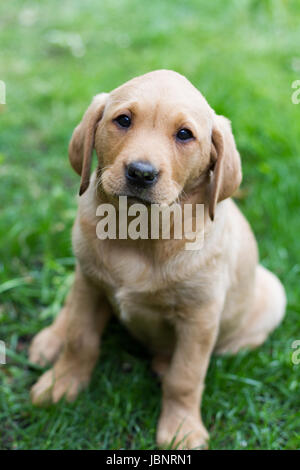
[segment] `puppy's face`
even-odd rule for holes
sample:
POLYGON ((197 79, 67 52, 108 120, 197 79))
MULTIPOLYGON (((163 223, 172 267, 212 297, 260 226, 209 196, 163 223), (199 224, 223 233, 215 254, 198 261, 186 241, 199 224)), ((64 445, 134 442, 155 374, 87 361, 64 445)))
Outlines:
POLYGON ((109 94, 97 95, 74 132, 70 143, 69 152, 72 167, 82 176, 80 195, 88 188, 92 149, 96 148, 99 164, 97 175, 97 184, 110 200, 115 200, 122 195, 148 203, 170 204, 199 185, 207 184, 209 169, 215 168, 211 189, 210 215, 213 219, 215 203, 231 195, 240 182, 240 162, 228 122, 222 117, 217 117, 200 92, 185 78, 173 71, 155 71, 129 81, 109 94))
POLYGON ((96 131, 95 146, 99 159, 101 171, 101 184, 104 192, 111 197, 124 195, 150 203, 169 204, 176 200, 182 191, 193 185, 208 168, 210 160, 212 113, 205 101, 187 80, 179 76, 175 78, 154 73, 145 80, 135 79, 112 92, 107 100, 102 118, 96 131))

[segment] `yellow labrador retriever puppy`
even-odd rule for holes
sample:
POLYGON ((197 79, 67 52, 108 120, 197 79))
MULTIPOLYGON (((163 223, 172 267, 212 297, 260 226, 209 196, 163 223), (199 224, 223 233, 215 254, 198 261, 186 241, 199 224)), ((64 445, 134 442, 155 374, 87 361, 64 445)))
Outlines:
POLYGON ((63 308, 55 322, 35 337, 30 348, 30 360, 35 363, 54 363, 53 368, 47 371, 32 388, 32 403, 56 402, 64 396, 73 401, 80 390, 88 384, 99 354, 101 336, 112 311, 116 314, 132 334, 146 345, 153 355, 153 366, 162 380, 162 406, 157 433, 158 446, 173 445, 189 449, 207 447, 208 434, 202 422, 200 408, 206 373, 212 353, 236 352, 242 348, 259 346, 284 317, 286 300, 284 289, 275 275, 259 265, 256 242, 248 223, 230 197, 241 183, 241 164, 229 121, 215 113, 201 94, 187 79, 173 71, 159 70, 133 79, 108 94, 96 95, 73 134, 69 149, 71 165, 81 177, 79 208, 73 231, 73 246, 77 261, 74 284, 63 308), (99 239, 96 233, 98 205, 111 203, 118 213, 120 196, 128 196, 129 205, 140 201, 150 210, 153 204, 169 206, 175 201, 179 204, 202 204, 204 208, 202 224, 199 229, 204 231, 204 246, 196 250, 186 250, 185 238, 155 239, 99 239), (90 179, 93 148, 97 152, 98 166, 90 179))

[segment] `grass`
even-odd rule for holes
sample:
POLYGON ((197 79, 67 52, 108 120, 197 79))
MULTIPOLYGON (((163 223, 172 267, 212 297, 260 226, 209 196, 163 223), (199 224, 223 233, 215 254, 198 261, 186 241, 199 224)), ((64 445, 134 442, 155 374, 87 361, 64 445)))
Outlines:
POLYGON ((6 82, 7 104, 0 116, 1 137, 0 142, 0 339, 5 341, 8 349, 8 364, 0 366, 0 449, 154 449, 156 424, 160 406, 160 387, 151 374, 148 356, 115 321, 110 325, 105 336, 102 355, 89 388, 72 404, 62 403, 48 409, 35 409, 29 401, 29 389, 41 372, 27 362, 27 347, 32 336, 51 322, 59 310, 72 280, 74 262, 70 242, 70 232, 76 211, 76 196, 79 181, 67 162, 67 145, 71 133, 94 94, 112 89, 133 76, 158 68, 174 69, 184 74, 201 90, 218 113, 222 113, 231 118, 244 169, 243 197, 238 203, 252 225, 259 243, 261 262, 280 276, 286 288, 289 304, 284 322, 265 344, 256 351, 225 358, 213 358, 208 373, 203 403, 203 417, 211 436, 211 449, 295 449, 300 447, 300 419, 299 366, 291 364, 292 342, 300 338, 299 243, 300 224, 299 205, 300 138, 299 133, 300 106, 291 103, 292 82, 300 77, 299 32, 299 6, 296 1, 240 0, 224 1, 174 0, 104 0, 101 4, 95 0, 12 1, 0 3, 0 79, 6 82))

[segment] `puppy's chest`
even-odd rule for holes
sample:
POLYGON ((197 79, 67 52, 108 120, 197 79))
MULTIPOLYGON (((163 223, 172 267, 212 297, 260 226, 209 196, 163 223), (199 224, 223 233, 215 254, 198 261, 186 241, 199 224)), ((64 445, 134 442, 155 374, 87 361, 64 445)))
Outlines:
POLYGON ((100 267, 98 273, 99 279, 105 282, 108 295, 116 313, 122 321, 129 321, 133 316, 142 315, 148 315, 168 309, 172 310, 175 304, 175 301, 169 290, 166 292, 165 282, 160 272, 151 265, 145 262, 138 257, 119 257, 110 256, 100 267))
POLYGON ((102 254, 95 267, 95 274, 100 282, 105 286, 108 296, 116 314, 125 323, 131 322, 138 317, 149 318, 153 322, 156 317, 166 322, 170 317, 185 310, 193 301, 198 302, 200 292, 199 283, 188 276, 179 279, 178 273, 182 271, 182 267, 174 260, 161 265, 151 262, 135 252, 118 252, 118 250, 111 250, 102 254))

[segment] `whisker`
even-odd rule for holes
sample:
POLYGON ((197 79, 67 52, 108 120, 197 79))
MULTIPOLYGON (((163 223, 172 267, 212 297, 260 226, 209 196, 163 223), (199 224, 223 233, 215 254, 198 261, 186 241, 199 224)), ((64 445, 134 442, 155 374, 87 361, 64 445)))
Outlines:
POLYGON ((101 167, 100 169, 100 173, 97 179, 95 187, 95 192, 97 192, 98 191, 100 186, 101 186, 104 174, 104 171, 110 168, 109 164, 108 166, 101 167))

